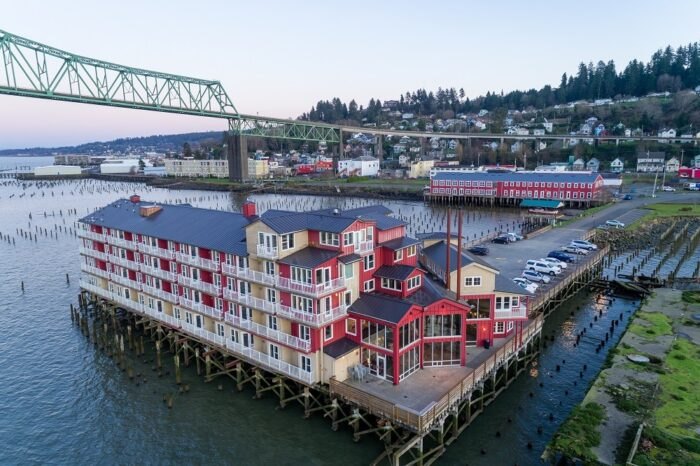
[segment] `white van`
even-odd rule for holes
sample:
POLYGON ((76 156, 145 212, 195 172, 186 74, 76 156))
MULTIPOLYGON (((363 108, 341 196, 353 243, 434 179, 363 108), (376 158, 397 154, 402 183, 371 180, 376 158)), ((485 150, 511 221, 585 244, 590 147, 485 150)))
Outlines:
POLYGON ((557 275, 561 273, 561 268, 553 264, 548 263, 540 260, 528 260, 525 268, 528 270, 533 270, 544 274, 548 274, 552 276, 557 275))

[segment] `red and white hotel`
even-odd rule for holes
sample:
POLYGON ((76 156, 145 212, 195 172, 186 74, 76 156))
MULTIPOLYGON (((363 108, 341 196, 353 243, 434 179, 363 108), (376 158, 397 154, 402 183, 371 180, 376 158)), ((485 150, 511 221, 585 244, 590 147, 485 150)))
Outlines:
POLYGON ((454 240, 448 243, 446 233, 427 235, 421 241, 406 236, 405 223, 392 217, 388 209, 378 206, 343 211, 331 210, 296 212, 271 210, 257 216, 255 204, 247 202, 241 214, 176 205, 147 203, 134 196, 112 203, 81 219, 82 288, 127 310, 146 315, 271 372, 308 384, 325 383, 332 377, 342 381, 358 370, 397 384, 422 368, 433 366, 463 366, 467 363, 469 347, 493 344, 494 340, 521 331, 527 318, 527 293, 485 262, 466 253, 459 254, 454 240))

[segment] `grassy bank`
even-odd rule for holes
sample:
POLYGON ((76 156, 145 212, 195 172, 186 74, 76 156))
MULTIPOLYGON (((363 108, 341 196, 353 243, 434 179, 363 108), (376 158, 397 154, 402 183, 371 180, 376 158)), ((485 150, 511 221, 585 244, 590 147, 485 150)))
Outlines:
POLYGON ((637 228, 645 223, 655 219, 675 217, 696 217, 700 216, 700 205, 694 204, 684 204, 661 203, 657 204, 653 204, 647 207, 648 213, 628 226, 633 229, 637 228))
POLYGON ((605 410, 602 405, 595 403, 586 403, 588 404, 578 406, 573 409, 571 414, 555 435, 550 445, 551 450, 562 452, 571 458, 579 458, 586 464, 596 463, 596 456, 591 449, 600 444, 601 438, 597 428, 605 418, 605 410))

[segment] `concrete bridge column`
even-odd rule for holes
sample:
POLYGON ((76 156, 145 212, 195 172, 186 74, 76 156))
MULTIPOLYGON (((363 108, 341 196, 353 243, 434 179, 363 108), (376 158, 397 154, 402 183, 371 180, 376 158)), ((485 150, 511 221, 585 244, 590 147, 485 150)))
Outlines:
POLYGON ((383 145, 383 135, 376 135, 375 138, 374 152, 374 156, 380 161, 380 166, 383 159, 384 154, 383 145))
POLYGON ((239 134, 228 133, 225 139, 226 147, 226 154, 228 162, 229 172, 229 180, 239 182, 243 182, 249 178, 248 167, 248 150, 246 137, 239 134))

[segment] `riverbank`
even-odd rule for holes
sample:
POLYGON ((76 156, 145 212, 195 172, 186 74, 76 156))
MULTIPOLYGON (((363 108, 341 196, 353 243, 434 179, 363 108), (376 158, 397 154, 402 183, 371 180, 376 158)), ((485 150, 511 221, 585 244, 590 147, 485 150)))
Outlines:
POLYGON ((700 378, 700 293, 663 288, 658 290, 641 306, 616 348, 609 353, 605 368, 600 373, 581 403, 559 430, 548 448, 552 452, 559 452, 571 458, 579 458, 586 464, 621 464, 649 465, 653 464, 676 465, 700 464, 700 393, 696 388, 700 378))

